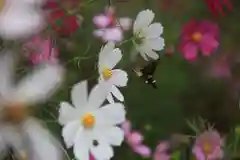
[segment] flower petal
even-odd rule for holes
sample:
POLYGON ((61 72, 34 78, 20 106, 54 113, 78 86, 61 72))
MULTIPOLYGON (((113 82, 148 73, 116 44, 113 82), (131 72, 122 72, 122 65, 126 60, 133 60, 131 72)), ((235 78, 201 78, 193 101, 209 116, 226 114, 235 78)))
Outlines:
POLYGON ((123 38, 123 30, 122 32, 121 28, 117 27, 113 28, 111 28, 105 29, 105 33, 102 37, 103 40, 107 42, 110 41, 116 42, 120 42, 123 38))
POLYGON ((73 151, 76 158, 80 160, 89 160, 90 155, 89 154, 89 150, 91 145, 91 141, 88 137, 86 133, 85 132, 79 135, 80 134, 78 134, 74 144, 73 151))
POLYGON ((99 142, 99 144, 98 145, 91 148, 91 152, 93 155, 95 159, 100 160, 108 160, 112 158, 114 154, 113 151, 112 147, 108 144, 103 142, 99 142))
POLYGON ((97 139, 103 140, 105 142, 111 145, 116 146, 120 146, 122 143, 124 139, 124 134, 123 130, 116 126, 111 126, 113 127, 107 127, 103 129, 101 127, 101 129, 99 128, 101 131, 97 133, 103 132, 100 134, 98 134, 98 138, 97 139))
POLYGON ((191 61, 195 60, 197 57, 197 46, 193 44, 189 43, 185 45, 183 49, 183 53, 186 60, 191 61))
POLYGON ((217 40, 211 35, 204 35, 200 44, 200 47, 203 53, 203 55, 208 56, 215 51, 219 44, 217 40))
POLYGON ((80 119, 79 121, 74 121, 69 123, 63 127, 62 131, 62 135, 63 137, 67 148, 69 148, 73 146, 75 138, 76 137, 78 132, 83 130, 83 129, 80 123, 80 119))
POLYGON ((119 101, 123 102, 124 101, 124 97, 117 87, 113 85, 111 91, 115 98, 116 97, 119 101))
POLYGON ((150 24, 153 20, 155 15, 151 10, 147 9, 148 10, 144 10, 140 12, 139 12, 134 23, 133 27, 133 31, 134 33, 138 33, 141 29, 145 28, 150 25, 150 24))
POLYGON ((23 132, 25 136, 29 143, 28 144, 30 149, 29 155, 29 159, 33 159, 44 160, 48 159, 55 160, 59 160, 63 158, 62 155, 61 149, 57 141, 51 134, 47 129, 47 128, 43 126, 40 122, 33 118, 30 118, 26 121, 25 121, 22 127, 23 127, 23 132))
POLYGON ((126 137, 129 133, 130 135, 131 129, 131 122, 128 120, 124 121, 121 125, 121 129, 122 128, 125 134, 126 137))
POLYGON ((152 49, 158 51, 163 50, 164 46, 165 46, 164 39, 161 37, 156 37, 158 38, 154 38, 146 39, 145 44, 146 42, 145 46, 146 45, 152 49))
POLYGON ((102 66, 103 63, 104 65, 107 58, 114 49, 115 45, 113 42, 109 42, 104 46, 102 47, 100 52, 99 55, 99 60, 98 62, 99 68, 102 68, 106 66, 102 66))
POLYGON ((151 156, 151 152, 150 148, 144 145, 137 145, 139 146, 135 146, 133 149, 134 151, 140 155, 145 158, 147 158, 151 156))
POLYGON ((110 80, 112 84, 117 86, 122 87, 126 86, 128 81, 128 76, 126 72, 120 69, 115 69, 112 71, 113 75, 112 73, 112 78, 110 80))
POLYGON ((94 24, 98 27, 100 28, 104 28, 108 26, 109 25, 111 21, 110 18, 104 15, 97 15, 99 16, 95 16, 93 19, 94 24))
POLYGON ((119 124, 125 121, 125 117, 126 113, 123 104, 119 103, 115 103, 113 104, 109 104, 102 107, 98 110, 95 112, 96 120, 96 126, 109 126, 119 124))
POLYGON ((47 100, 60 85, 63 79, 64 72, 62 66, 61 66, 57 64, 52 64, 48 63, 50 64, 45 64, 41 65, 36 69, 35 69, 33 73, 25 77, 18 85, 13 96, 12 94, 12 100, 16 103, 23 104, 27 104, 29 105, 41 102, 42 103, 47 100))
POLYGON ((111 86, 111 84, 104 82, 100 82, 99 84, 94 87, 91 91, 89 95, 88 103, 88 107, 92 108, 90 109, 95 109, 100 107, 106 99, 110 92, 111 86))
POLYGON ((83 107, 87 104, 88 90, 87 81, 82 81, 74 85, 72 90, 71 93, 71 97, 73 105, 77 108, 81 108, 83 107))
MULTIPOLYGON (((151 47, 147 45, 143 45, 142 47, 141 45, 140 51, 141 55, 146 55, 151 58, 155 60, 157 60, 159 57, 159 55, 150 48, 151 47)), ((145 59, 144 56, 143 58, 145 59)))
POLYGON ((108 68, 110 69, 114 68, 121 59, 122 58, 122 54, 120 49, 118 48, 117 48, 110 50, 110 47, 108 49, 108 45, 109 46, 112 46, 113 42, 109 42, 104 48, 107 48, 105 49, 104 50, 100 52, 99 59, 99 70, 101 73, 104 68, 108 68))
POLYGON ((202 152, 200 147, 195 146, 195 148, 194 146, 192 151, 194 155, 195 155, 198 160, 205 160, 205 157, 203 152, 202 152))
POLYGON ((151 38, 155 38, 160 37, 163 32, 163 25, 162 27, 161 23, 154 23, 152 24, 147 28, 143 31, 144 36, 145 35, 144 37, 151 38))
POLYGON ((64 125, 74 120, 76 120, 77 116, 78 115, 79 115, 77 111, 76 113, 76 109, 72 107, 69 103, 65 102, 61 102, 63 103, 60 103, 59 116, 58 120, 61 125, 64 125))
POLYGON ((107 97, 108 102, 112 104, 116 102, 114 100, 112 94, 113 93, 109 93, 109 95, 107 97))
POLYGON ((119 19, 119 24, 123 30, 129 30, 132 24, 132 19, 131 19, 127 17, 123 17, 119 19))
POLYGON ((135 132, 133 132, 127 137, 127 141, 131 144, 130 145, 134 146, 139 145, 142 143, 143 139, 143 135, 141 133, 137 132, 133 131, 135 132))

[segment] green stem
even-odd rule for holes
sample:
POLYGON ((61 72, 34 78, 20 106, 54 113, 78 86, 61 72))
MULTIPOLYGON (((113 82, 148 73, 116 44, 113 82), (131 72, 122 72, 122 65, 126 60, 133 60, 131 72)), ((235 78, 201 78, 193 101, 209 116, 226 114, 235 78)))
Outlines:
POLYGON ((239 135, 238 137, 237 135, 234 143, 234 153, 236 153, 237 148, 239 139, 239 135))

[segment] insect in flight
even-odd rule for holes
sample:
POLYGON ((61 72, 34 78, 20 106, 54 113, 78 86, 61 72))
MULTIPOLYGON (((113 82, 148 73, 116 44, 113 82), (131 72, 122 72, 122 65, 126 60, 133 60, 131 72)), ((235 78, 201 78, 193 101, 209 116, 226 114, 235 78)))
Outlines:
POLYGON ((157 89, 156 80, 154 78, 154 73, 157 67, 158 63, 160 59, 153 61, 143 67, 138 67, 138 66, 133 68, 133 70, 136 74, 137 76, 141 78, 144 82, 145 83, 152 86, 155 89, 157 89))

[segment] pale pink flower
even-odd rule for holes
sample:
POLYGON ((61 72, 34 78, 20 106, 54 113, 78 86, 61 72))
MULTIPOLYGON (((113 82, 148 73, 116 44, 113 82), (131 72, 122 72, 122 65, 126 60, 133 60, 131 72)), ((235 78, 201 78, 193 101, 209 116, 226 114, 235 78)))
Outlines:
POLYGON ((198 137, 196 139, 194 146, 192 150, 193 154, 196 156, 197 160, 215 160, 222 159, 223 157, 223 149, 222 151, 223 144, 223 140, 218 132, 214 130, 208 130, 203 133, 198 137))
POLYGON ((115 13, 115 11, 113 7, 107 7, 105 13, 97 15, 93 18, 93 22, 98 29, 93 32, 94 36, 95 36, 102 39, 102 40, 106 42, 111 41, 118 42, 122 41, 123 37, 123 30, 129 30, 131 26, 132 22, 130 18, 124 17, 120 18, 116 18, 115 13))
POLYGON ((169 150, 170 146, 168 142, 166 141, 164 141, 160 143, 159 142, 158 146, 157 146, 154 154, 153 157, 154 160, 170 160, 170 155, 166 152, 169 150))
POLYGON ((151 156, 151 151, 149 147, 145 145, 142 144, 143 139, 143 135, 141 133, 134 131, 131 130, 131 123, 130 121, 126 121, 122 124, 122 128, 125 134, 125 142, 130 146, 132 150, 141 156, 147 158, 151 156))
POLYGON ((182 30, 181 37, 180 50, 183 54, 186 60, 192 61, 196 59, 198 55, 199 51, 203 56, 210 56, 217 48, 219 44, 218 40, 219 30, 218 26, 215 24, 209 21, 201 21, 191 20, 191 21, 184 25, 182 30))
POLYGON ((46 39, 45 39, 39 36, 35 36, 37 37, 33 37, 29 42, 25 43, 23 47, 24 47, 27 53, 27 55, 30 61, 35 65, 45 61, 56 62, 59 54, 53 41, 54 40, 46 39))
POLYGON ((223 56, 218 57, 215 59, 213 61, 210 67, 210 72, 213 77, 220 78, 230 78, 231 76, 231 66, 229 57, 225 55, 221 55, 223 56))

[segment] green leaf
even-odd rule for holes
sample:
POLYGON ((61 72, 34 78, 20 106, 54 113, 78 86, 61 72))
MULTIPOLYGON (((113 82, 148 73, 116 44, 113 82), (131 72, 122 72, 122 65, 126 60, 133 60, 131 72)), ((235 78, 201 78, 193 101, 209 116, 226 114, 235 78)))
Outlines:
POLYGON ((174 160, 180 160, 181 154, 181 152, 180 151, 176 151, 171 155, 171 159, 174 160))

